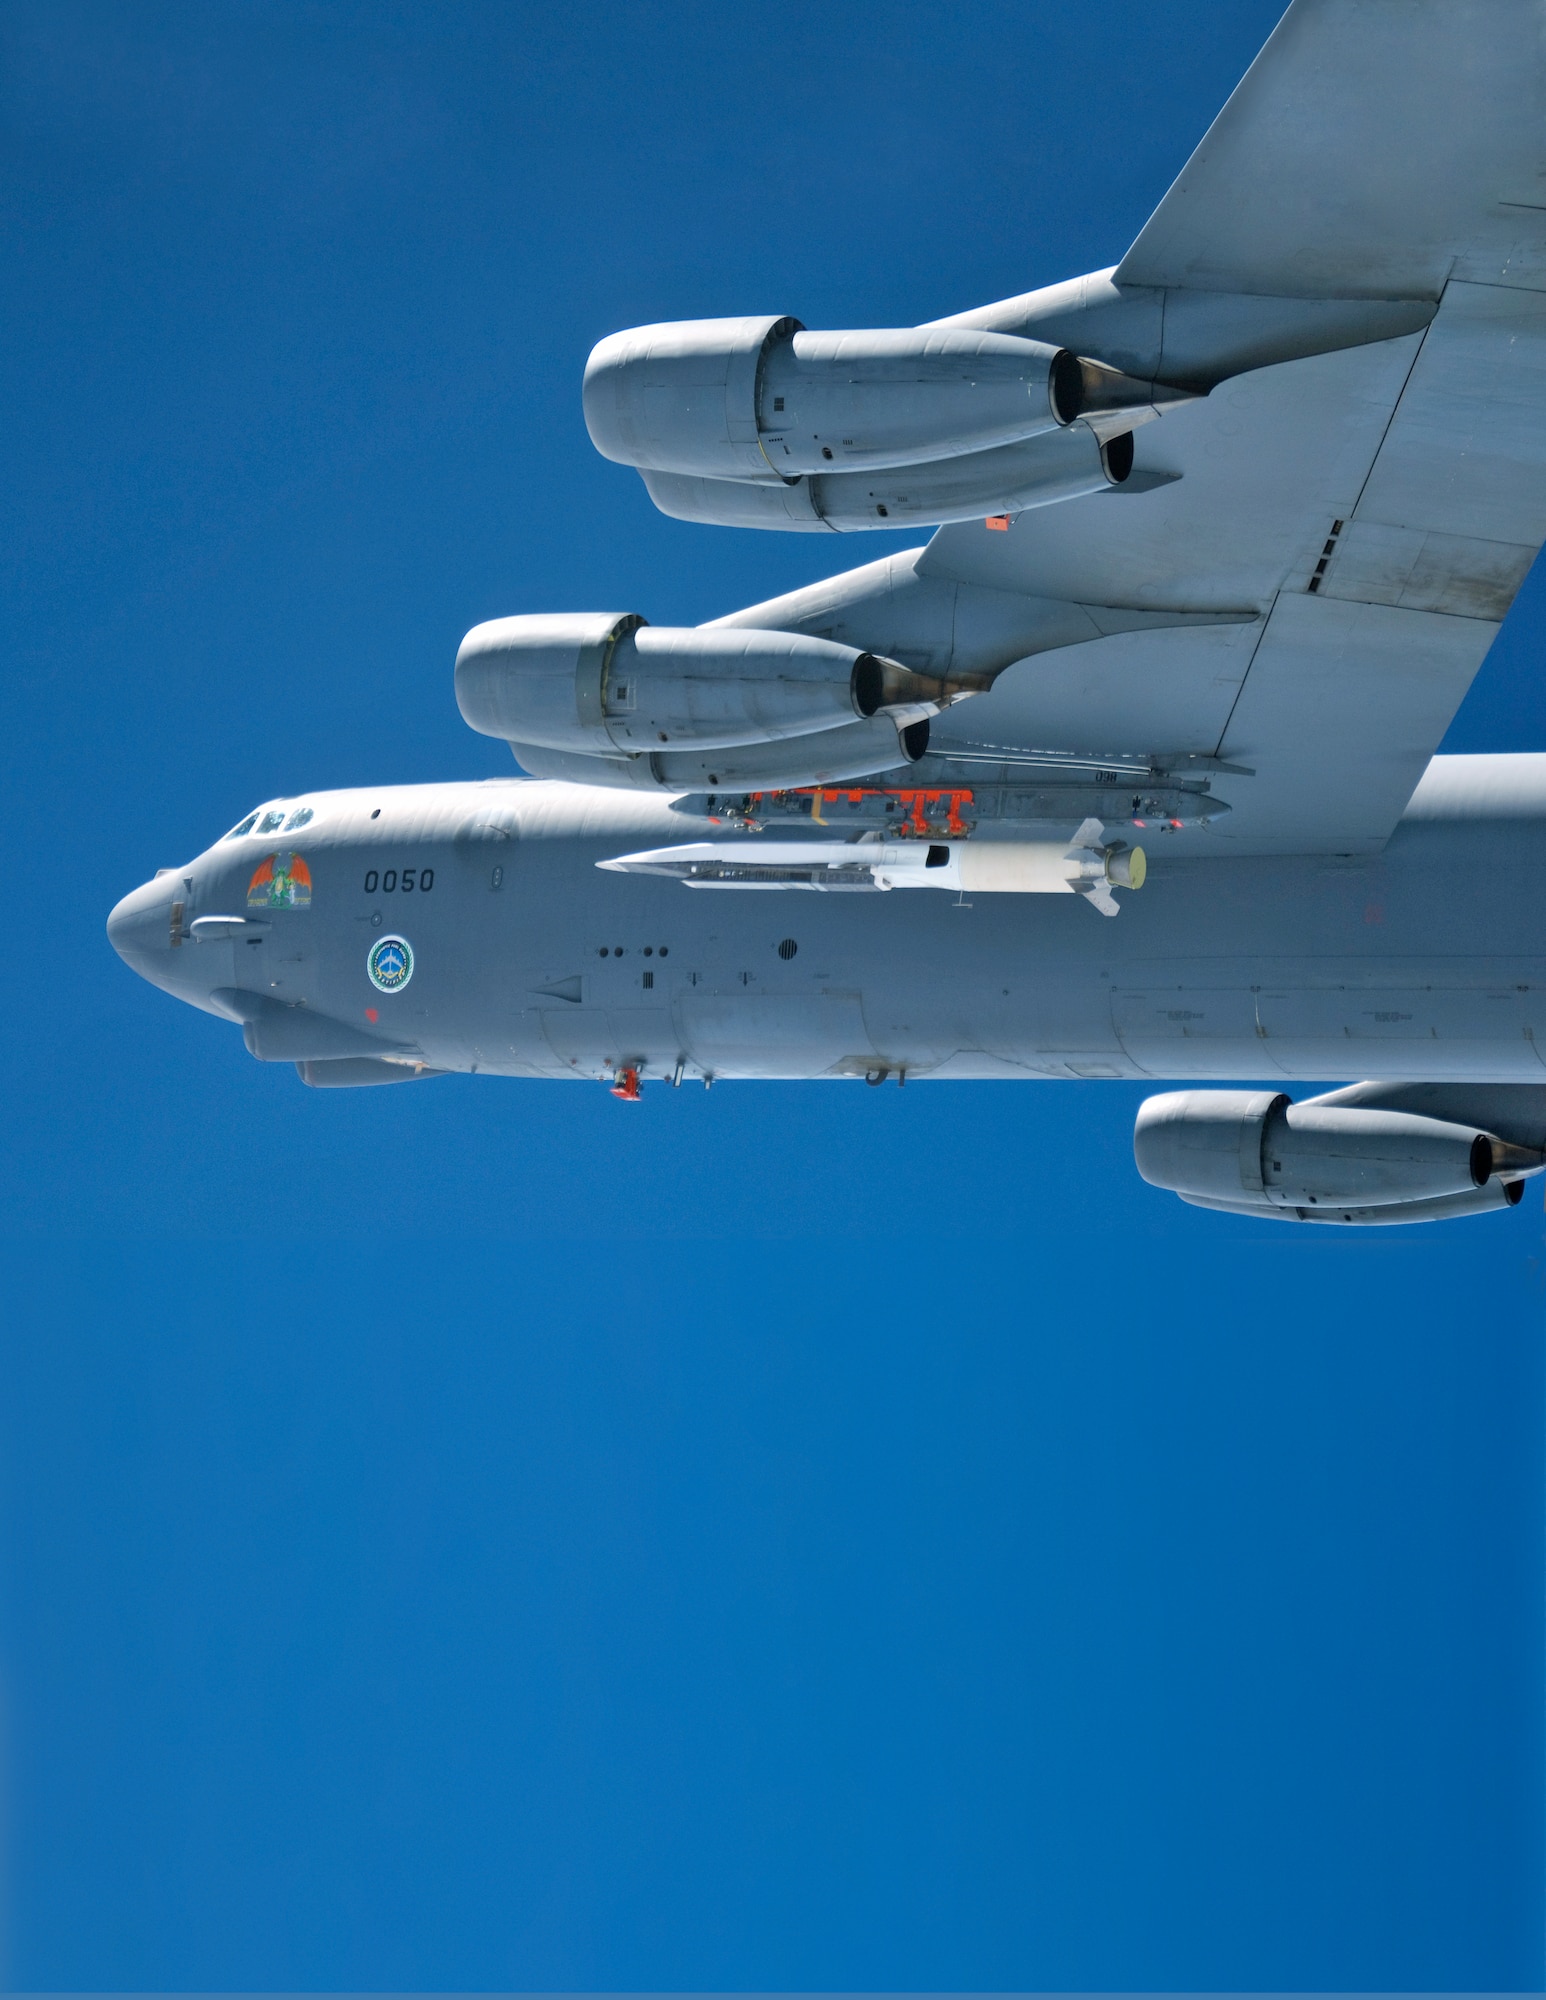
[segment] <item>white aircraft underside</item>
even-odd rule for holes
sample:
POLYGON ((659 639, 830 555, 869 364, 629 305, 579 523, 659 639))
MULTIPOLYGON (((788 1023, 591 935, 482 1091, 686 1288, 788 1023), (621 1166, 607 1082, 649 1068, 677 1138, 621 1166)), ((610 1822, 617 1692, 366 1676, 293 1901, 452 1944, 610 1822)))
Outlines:
POLYGON ((598 346, 585 376, 585 415, 599 449, 638 469, 664 512, 788 531, 841 532, 944 520, 927 545, 683 632, 626 613, 522 613, 470 632, 457 661, 456 694, 468 723, 511 744, 525 779, 313 795, 264 808, 196 859, 125 897, 108 928, 130 966, 178 996, 241 1024, 250 1050, 321 1085, 413 1080, 453 1070, 605 1079, 625 1098, 654 1078, 1259 1077, 1264 1090, 1168 1093, 1143 1107, 1135 1143, 1142 1173, 1201 1205, 1308 1220, 1403 1222, 1511 1205, 1546 1160, 1546 956, 1537 904, 1546 856, 1546 757, 1433 758, 1546 533, 1546 104, 1538 0, 1297 0, 1120 265, 921 329, 819 334, 776 316, 635 329, 598 346), (1280 1084, 1340 1073, 1364 1083, 1296 1106, 1280 1084))

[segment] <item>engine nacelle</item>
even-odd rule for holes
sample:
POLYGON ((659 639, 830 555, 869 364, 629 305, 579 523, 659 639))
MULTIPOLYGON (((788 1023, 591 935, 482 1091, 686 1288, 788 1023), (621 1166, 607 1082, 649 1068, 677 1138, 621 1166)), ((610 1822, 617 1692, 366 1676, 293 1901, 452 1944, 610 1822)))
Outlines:
POLYGON ((914 672, 890 659, 801 634, 743 628, 653 628, 633 614, 561 614, 511 617, 480 625, 467 634, 457 655, 455 692, 463 717, 476 731, 529 746, 590 756, 724 750, 828 733, 858 721, 891 716, 891 743, 897 725, 923 720, 948 702, 989 685, 991 676, 964 676, 946 680, 914 672))
POLYGON ((612 334, 592 351, 584 376, 584 415, 592 440, 604 457, 645 470, 771 482, 821 470, 906 465, 963 455, 1064 427, 1080 415, 1087 398, 1085 370, 1070 351, 1013 336, 957 327, 812 333, 789 316, 665 323, 612 334))
POLYGON ((777 485, 645 470, 641 475, 655 505, 670 517, 709 524, 811 532, 901 529, 1017 513, 1121 486, 1131 474, 1134 454, 1131 433, 1122 433, 1103 444, 1085 425, 1078 425, 1011 445, 898 469, 818 474, 777 485))
POLYGON ((511 748, 519 764, 532 776, 616 788, 678 794, 723 791, 764 791, 843 783, 896 771, 916 762, 927 752, 930 726, 927 719, 899 724, 895 718, 883 714, 842 727, 778 741, 711 751, 698 749, 622 756, 582 755, 512 741, 511 748))
POLYGON ((1265 1201, 1228 1201, 1184 1192, 1180 1198, 1192 1206, 1251 1218, 1346 1227, 1400 1226, 1454 1219, 1518 1206, 1524 1196, 1525 1180, 1493 1177, 1484 1186, 1437 1198, 1369 1206, 1298 1205, 1286 1206, 1265 1201))
POLYGON ((1145 1180, 1205 1205, 1352 1210, 1472 1196, 1500 1173, 1523 1174, 1539 1169, 1542 1156, 1472 1126, 1395 1110, 1334 1105, 1313 1100, 1295 1105, 1282 1093, 1196 1090, 1167 1093, 1148 1099, 1140 1108, 1134 1132, 1135 1164, 1145 1180))

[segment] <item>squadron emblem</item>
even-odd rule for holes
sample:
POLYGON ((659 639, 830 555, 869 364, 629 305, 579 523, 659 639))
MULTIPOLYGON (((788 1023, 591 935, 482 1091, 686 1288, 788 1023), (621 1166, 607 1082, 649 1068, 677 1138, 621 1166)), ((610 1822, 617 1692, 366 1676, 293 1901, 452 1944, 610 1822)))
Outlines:
POLYGON ((401 937, 389 935, 379 939, 371 946, 367 959, 367 970, 371 983, 382 993, 394 993, 403 989, 412 977, 414 966, 414 956, 411 946, 401 937))
POLYGON ((310 907, 312 892, 312 880, 308 866, 301 854, 290 852, 277 852, 268 856, 261 862, 250 880, 247 895, 247 907, 270 909, 310 907))

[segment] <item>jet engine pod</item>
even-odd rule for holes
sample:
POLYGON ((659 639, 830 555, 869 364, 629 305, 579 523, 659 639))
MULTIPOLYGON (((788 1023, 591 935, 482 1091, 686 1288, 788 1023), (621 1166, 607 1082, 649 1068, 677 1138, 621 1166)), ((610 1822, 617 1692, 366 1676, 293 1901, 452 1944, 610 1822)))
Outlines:
POLYGON ((912 465, 960 456, 1065 427, 1080 414, 1085 391, 1083 371, 1070 351, 1023 338, 972 329, 917 329, 798 333, 766 349, 759 389, 758 426, 764 455, 781 475, 912 465))
POLYGON ((678 629, 649 627, 637 618, 606 615, 512 617, 477 626, 462 642, 456 665, 457 700, 465 720, 477 731, 525 745, 592 755, 709 751, 808 737, 886 713, 905 721, 920 720, 951 700, 989 684, 984 676, 943 679, 914 672, 898 663, 806 635, 731 627, 678 629))
POLYGON ((1066 426, 1077 418, 1091 394, 1085 367, 1067 350, 1013 336, 959 327, 810 333, 789 316, 666 323, 619 332, 598 343, 587 363, 582 391, 587 429, 601 455, 646 471, 771 483, 809 473, 912 465, 970 454, 1066 426))
POLYGON ((646 470, 641 473, 654 504, 670 517, 711 524, 812 532, 902 529, 1011 514, 1122 486, 1132 473, 1133 453, 1130 433, 1118 435, 1104 445, 1086 425, 1081 424, 997 448, 898 469, 829 472, 778 485, 646 470))
POLYGON ((1358 1207, 1319 1204, 1287 1206, 1262 1200, 1225 1200, 1182 1192, 1181 1199, 1192 1206, 1255 1218, 1354 1227, 1409 1225, 1450 1219, 1519 1206, 1526 1185, 1522 1179, 1500 1180, 1496 1176, 1481 1187, 1431 1199, 1358 1207))
POLYGON ((1147 1181, 1208 1205, 1245 1203, 1276 1207, 1374 1208, 1474 1194, 1500 1172, 1525 1173, 1539 1169, 1542 1157, 1471 1126, 1404 1112, 1333 1105, 1313 1100, 1297 1105, 1278 1092, 1180 1091, 1149 1098, 1138 1111, 1133 1147, 1139 1172, 1147 1181))
POLYGON ((464 720, 477 732, 510 740, 514 737, 566 746, 576 744, 584 716, 589 728, 585 744, 600 747, 600 689, 617 644, 645 622, 636 614, 546 614, 494 620, 475 627, 462 640, 455 666, 456 699, 464 720))
POLYGON ((666 323, 627 330, 607 337, 593 349, 586 366, 583 387, 583 413, 593 444, 604 457, 633 466, 769 481, 779 479, 761 449, 757 421, 758 392, 766 349, 795 335, 802 323, 786 317, 765 316, 666 323))
POLYGON ((838 784, 899 769, 917 762, 928 748, 928 719, 900 723, 892 716, 880 713, 871 719, 790 739, 711 751, 698 749, 629 756, 586 756, 513 741, 511 747, 519 764, 533 776, 609 787, 677 794, 717 791, 781 790, 813 785, 838 784))

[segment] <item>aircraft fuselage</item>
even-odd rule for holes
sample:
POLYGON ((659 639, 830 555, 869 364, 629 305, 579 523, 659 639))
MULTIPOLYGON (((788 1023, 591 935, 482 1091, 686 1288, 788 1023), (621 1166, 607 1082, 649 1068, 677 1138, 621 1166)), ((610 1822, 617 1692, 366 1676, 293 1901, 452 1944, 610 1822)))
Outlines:
POLYGON ((1375 856, 1239 856, 1173 859, 1151 839, 1149 883, 1106 920, 1075 896, 714 890, 598 869, 596 862, 629 850, 703 838, 704 824, 657 799, 522 779, 310 794, 286 805, 310 821, 229 836, 123 899, 109 921, 111 940, 135 971, 191 1004, 245 1023, 249 1047, 266 1059, 322 1062, 379 1055, 437 1070, 611 1079, 624 1065, 657 1077, 1085 1077, 1546 1081, 1546 756, 1437 759, 1385 850, 1375 856))

